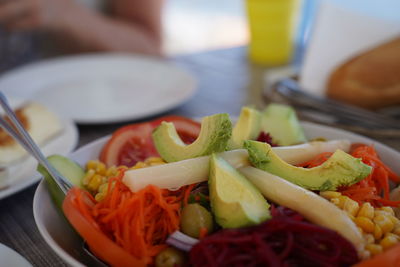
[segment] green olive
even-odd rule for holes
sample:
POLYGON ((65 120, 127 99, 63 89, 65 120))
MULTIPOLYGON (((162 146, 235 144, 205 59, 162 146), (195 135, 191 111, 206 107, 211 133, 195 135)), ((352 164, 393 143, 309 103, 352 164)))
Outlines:
POLYGON ((168 247, 162 251, 156 256, 155 261, 155 267, 179 267, 184 265, 185 261, 185 256, 183 252, 172 247, 168 247))
POLYGON ((182 210, 180 222, 181 226, 181 231, 186 234, 194 238, 198 238, 200 234, 200 229, 203 228, 207 229, 207 233, 211 233, 213 230, 213 221, 211 213, 205 208, 199 204, 194 203, 186 205, 182 210))

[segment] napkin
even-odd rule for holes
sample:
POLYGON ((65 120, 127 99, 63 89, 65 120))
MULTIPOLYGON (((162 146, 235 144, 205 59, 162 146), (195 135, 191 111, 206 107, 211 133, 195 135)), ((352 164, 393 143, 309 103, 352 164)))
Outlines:
POLYGON ((301 86, 307 91, 315 95, 323 96, 325 92, 325 85, 331 73, 335 68, 353 57, 395 37, 400 35, 400 0, 321 0, 319 3, 318 12, 315 17, 311 34, 303 59, 302 66, 299 73, 299 81, 301 86))

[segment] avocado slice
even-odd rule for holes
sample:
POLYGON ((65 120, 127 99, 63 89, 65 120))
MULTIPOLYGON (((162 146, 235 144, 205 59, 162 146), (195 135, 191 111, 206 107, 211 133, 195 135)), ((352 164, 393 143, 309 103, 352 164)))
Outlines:
POLYGON ((321 165, 317 167, 307 169, 307 168, 298 167, 288 164, 278 157, 269 144, 248 140, 243 144, 248 151, 250 161, 255 167, 278 176, 302 187, 311 190, 321 190, 319 191, 335 190, 340 186, 347 186, 358 182, 370 174, 372 167, 362 163, 361 159, 355 158, 341 150, 336 150, 332 156, 325 162, 321 165))
POLYGON ((255 140, 258 136, 260 132, 261 126, 261 112, 255 109, 248 107, 243 107, 237 122, 234 127, 232 131, 232 136, 228 143, 229 150, 238 149, 243 147, 243 142, 246 140, 255 140))
POLYGON ((210 172, 209 181, 210 199, 211 207, 217 223, 224 228, 236 228, 249 226, 258 224, 270 218, 269 205, 258 189, 234 168, 223 159, 215 154, 210 157, 210 172))
POLYGON ((196 157, 208 155, 214 152, 221 152, 226 150, 228 141, 230 139, 232 130, 232 125, 228 114, 224 113, 221 114, 217 114, 205 117, 202 120, 200 133, 197 139, 191 144, 185 145, 177 133, 173 123, 163 122, 154 131, 152 135, 155 146, 158 152, 163 159, 168 162, 173 162, 196 157))
MULTIPOLYGON (((78 187, 83 188, 82 180, 85 175, 83 168, 75 162, 66 157, 59 155, 52 155, 46 158, 54 168, 62 175, 70 181, 73 185, 78 187)), ((42 174, 47 184, 50 193, 52 198, 56 205, 61 210, 62 203, 65 197, 64 193, 60 190, 58 186, 47 171, 40 163, 37 167, 37 171, 42 174)))
POLYGON ((268 133, 272 136, 273 142, 281 146, 285 146, 303 143, 307 141, 303 130, 297 117, 295 110, 291 107, 287 105, 281 104, 273 103, 268 105, 262 113, 262 121, 261 130, 268 133))

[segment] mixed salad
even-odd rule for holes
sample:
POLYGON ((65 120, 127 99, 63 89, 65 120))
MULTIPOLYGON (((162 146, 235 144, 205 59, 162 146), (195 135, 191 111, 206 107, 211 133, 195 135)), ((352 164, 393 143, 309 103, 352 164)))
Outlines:
POLYGON ((125 126, 116 131, 103 147, 98 159, 92 159, 82 168, 68 159, 58 156, 49 157, 55 167, 76 185, 62 200, 53 186, 49 189, 71 224, 87 243, 92 253, 111 266, 354 266, 398 266, 400 262, 400 221, 397 212, 400 201, 391 198, 391 191, 400 181, 400 177, 382 162, 372 144, 352 144, 346 140, 307 140, 293 108, 284 105, 272 104, 262 111, 244 106, 234 127, 226 113, 204 117, 201 123, 184 117, 168 116, 153 121, 125 126))

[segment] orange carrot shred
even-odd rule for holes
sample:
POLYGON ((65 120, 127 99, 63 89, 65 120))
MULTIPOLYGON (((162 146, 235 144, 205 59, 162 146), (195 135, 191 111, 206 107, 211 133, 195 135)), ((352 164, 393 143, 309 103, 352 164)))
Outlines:
MULTIPOLYGON (((361 158, 363 162, 373 168, 371 174, 359 182, 350 186, 341 188, 338 191, 347 196, 360 203, 369 202, 376 207, 384 205, 393 206, 399 206, 400 201, 392 201, 389 199, 390 187, 389 180, 390 180, 396 183, 400 183, 400 176, 395 173, 386 165, 382 162, 373 145, 357 144, 352 147, 351 155, 357 158, 361 158)), ((327 160, 333 153, 327 152, 318 155, 313 159, 297 166, 310 168, 318 166, 327 160)))
POLYGON ((203 227, 201 227, 199 231, 199 239, 203 239, 206 235, 207 237, 208 232, 207 228, 203 227))
POLYGON ((97 224, 99 228, 117 244, 137 258, 143 260, 149 265, 153 264, 154 257, 166 247, 165 241, 170 234, 179 229, 180 217, 180 212, 182 204, 187 202, 190 192, 195 185, 187 186, 175 191, 171 191, 163 189, 150 185, 143 189, 135 193, 131 192, 129 188, 122 183, 122 178, 124 174, 124 169, 119 169, 117 176, 109 179, 108 184, 108 190, 104 199, 96 204, 93 198, 92 206, 84 202, 82 195, 77 195, 76 198, 77 203, 84 216, 97 224))

